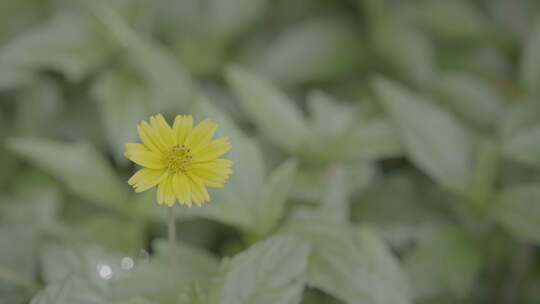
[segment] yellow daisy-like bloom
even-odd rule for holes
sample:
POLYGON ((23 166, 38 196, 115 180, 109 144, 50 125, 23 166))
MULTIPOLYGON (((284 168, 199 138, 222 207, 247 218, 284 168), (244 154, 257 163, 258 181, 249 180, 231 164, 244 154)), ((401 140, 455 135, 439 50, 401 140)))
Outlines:
POLYGON ((191 207, 192 203, 200 206, 210 198, 206 187, 222 187, 232 172, 232 161, 218 158, 231 149, 228 136, 212 140, 218 125, 208 118, 194 127, 192 115, 177 115, 171 128, 162 115, 150 116, 150 123, 143 121, 137 126, 138 133, 142 143, 127 143, 125 156, 132 161, 144 167, 138 171, 127 182, 134 187, 136 192, 145 191, 157 185, 157 201, 160 205, 164 203, 172 207, 177 199, 180 204, 185 204, 191 207))

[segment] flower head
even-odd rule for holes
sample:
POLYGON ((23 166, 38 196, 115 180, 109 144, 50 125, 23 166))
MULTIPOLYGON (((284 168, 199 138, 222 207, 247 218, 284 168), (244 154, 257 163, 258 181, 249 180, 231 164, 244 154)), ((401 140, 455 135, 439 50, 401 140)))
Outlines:
POLYGON ((143 121, 137 126, 138 133, 142 143, 127 143, 125 157, 145 168, 138 170, 127 182, 134 187, 136 192, 145 191, 157 185, 157 201, 160 205, 164 203, 172 207, 177 199, 180 204, 187 204, 190 208, 193 202, 199 206, 211 199, 205 187, 222 187, 231 172, 232 161, 218 158, 231 149, 228 137, 222 137, 212 140, 218 125, 209 119, 204 120, 194 127, 192 115, 177 115, 171 128, 162 115, 150 116, 150 123, 143 121))

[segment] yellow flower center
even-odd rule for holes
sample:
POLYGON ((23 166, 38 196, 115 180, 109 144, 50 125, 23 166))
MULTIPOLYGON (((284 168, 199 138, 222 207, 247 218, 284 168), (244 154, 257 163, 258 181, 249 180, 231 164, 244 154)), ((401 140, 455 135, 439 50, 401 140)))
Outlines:
POLYGON ((174 174, 179 173, 185 173, 190 162, 192 158, 191 149, 186 147, 183 145, 176 145, 167 153, 166 157, 167 163, 167 167, 170 172, 174 174))

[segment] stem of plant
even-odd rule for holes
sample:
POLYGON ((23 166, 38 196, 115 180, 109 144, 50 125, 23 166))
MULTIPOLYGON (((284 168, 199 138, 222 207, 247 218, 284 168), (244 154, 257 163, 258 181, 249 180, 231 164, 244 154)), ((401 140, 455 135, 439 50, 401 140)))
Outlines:
POLYGON ((173 274, 173 278, 178 286, 179 285, 178 270, 178 266, 176 250, 177 246, 176 241, 176 225, 175 212, 174 207, 168 207, 168 234, 170 250, 171 261, 171 265, 173 274))

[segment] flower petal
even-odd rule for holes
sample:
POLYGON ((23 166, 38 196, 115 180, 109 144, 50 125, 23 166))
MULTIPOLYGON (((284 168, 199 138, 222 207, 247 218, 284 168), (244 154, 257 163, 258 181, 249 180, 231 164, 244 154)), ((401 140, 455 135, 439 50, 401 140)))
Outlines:
POLYGON ((212 187, 219 188, 223 187, 225 182, 228 177, 228 175, 221 174, 218 172, 206 169, 195 169, 190 171, 190 174, 197 177, 206 185, 212 187))
POLYGON ((198 150, 200 146, 206 145, 211 139, 213 137, 218 125, 210 119, 206 119, 197 125, 188 135, 184 143, 193 150, 198 150))
POLYGON ((192 174, 187 174, 188 178, 191 180, 192 184, 192 191, 196 194, 193 196, 198 197, 193 201, 200 206, 206 201, 210 201, 210 197, 206 188, 202 180, 198 177, 192 174))
POLYGON ((180 144, 178 145, 184 144, 186 138, 188 134, 192 131, 193 125, 193 119, 191 115, 178 115, 175 119, 172 127, 176 140, 175 144, 180 144))
POLYGON ((157 131, 157 133, 165 147, 166 148, 168 147, 172 147, 175 143, 173 132, 171 128, 165 119, 162 114, 157 114, 157 115, 150 117, 150 123, 153 129, 157 131))
POLYGON ((158 204, 163 204, 164 202, 164 190, 165 184, 163 180, 161 183, 159 183, 157 190, 157 200, 158 204))
POLYGON ((131 155, 131 153, 138 151, 150 151, 145 145, 137 143, 127 143, 126 146, 126 151, 124 154, 128 159, 130 155, 131 155))
POLYGON ((157 169, 159 170, 144 168, 136 172, 128 182, 131 186, 135 187, 135 192, 142 192, 147 190, 153 187, 162 181, 167 177, 168 173, 166 170, 157 169))
POLYGON ((190 208, 192 203, 191 198, 191 191, 189 183, 189 181, 185 175, 183 174, 175 174, 173 178, 173 189, 176 196, 180 204, 187 204, 190 208))
POLYGON ((158 131, 145 121, 142 121, 137 128, 139 136, 145 145, 155 152, 165 152, 168 147, 165 143, 161 138, 158 131))
POLYGON ((164 185, 163 193, 164 197, 164 202, 170 207, 174 205, 176 199, 175 196, 173 189, 172 180, 173 176, 169 176, 163 181, 164 185))
POLYGON ((134 162, 144 167, 155 169, 162 169, 166 167, 166 162, 164 158, 161 154, 155 152, 143 151, 137 151, 127 154, 128 158, 134 162))
POLYGON ((230 150, 231 148, 228 137, 221 137, 211 142, 203 147, 197 151, 193 151, 193 162, 199 162, 210 161, 216 159, 224 154, 230 150))

